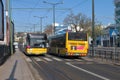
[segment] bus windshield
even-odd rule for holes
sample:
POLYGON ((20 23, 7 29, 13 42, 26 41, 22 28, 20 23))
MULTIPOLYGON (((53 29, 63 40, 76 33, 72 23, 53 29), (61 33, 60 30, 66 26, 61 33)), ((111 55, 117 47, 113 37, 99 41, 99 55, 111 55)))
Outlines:
POLYGON ((87 34, 85 33, 81 33, 77 32, 79 33, 68 33, 68 40, 78 40, 83 41, 87 41, 87 34))
POLYGON ((37 47, 46 47, 46 39, 42 38, 30 38, 30 46, 37 47))

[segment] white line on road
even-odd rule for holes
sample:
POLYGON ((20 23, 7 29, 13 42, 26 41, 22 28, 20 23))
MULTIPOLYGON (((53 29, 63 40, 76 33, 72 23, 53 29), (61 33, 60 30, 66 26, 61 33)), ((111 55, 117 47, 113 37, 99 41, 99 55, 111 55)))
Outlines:
POLYGON ((73 61, 70 59, 63 59, 66 61, 73 61))
POLYGON ((32 61, 30 58, 26 58, 27 63, 28 62, 32 62, 32 61))
POLYGON ((57 58, 54 57, 53 59, 59 61, 63 61, 61 59, 57 58))
POLYGON ((72 64, 67 62, 66 64, 77 69, 87 73, 97 77, 102 79, 105 80, 111 80, 107 78, 94 73, 89 71, 76 66, 72 65, 72 64))
POLYGON ((43 61, 39 58, 33 58, 37 61, 43 61))
POLYGON ((48 58, 43 58, 48 61, 52 61, 52 60, 48 58))

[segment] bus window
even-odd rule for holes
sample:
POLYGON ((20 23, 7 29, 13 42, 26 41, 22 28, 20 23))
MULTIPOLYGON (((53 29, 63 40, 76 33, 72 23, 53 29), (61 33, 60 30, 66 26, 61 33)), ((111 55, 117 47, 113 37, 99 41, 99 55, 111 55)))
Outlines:
POLYGON ((39 47, 46 47, 46 40, 38 38, 31 38, 30 41, 30 46, 39 47))
POLYGON ((87 41, 87 34, 83 33, 82 34, 80 33, 69 33, 68 36, 69 34, 68 39, 69 40, 76 40, 87 41))

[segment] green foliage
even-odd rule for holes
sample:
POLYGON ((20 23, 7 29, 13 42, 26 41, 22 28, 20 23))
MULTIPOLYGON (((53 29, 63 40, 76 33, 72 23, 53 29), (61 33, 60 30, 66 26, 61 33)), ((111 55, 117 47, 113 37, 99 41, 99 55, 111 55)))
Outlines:
MULTIPOLYGON (((73 26, 72 29, 73 27, 76 31, 76 32, 81 31, 82 28, 83 30, 83 31, 88 33, 90 37, 91 35, 92 37, 92 22, 91 18, 90 18, 85 15, 81 13, 79 13, 76 15, 73 14, 73 13, 69 13, 71 14, 68 14, 65 18, 63 22, 65 25, 72 25, 73 26), (77 30, 77 27, 79 27, 79 30, 77 30)), ((96 20, 95 23, 94 30, 95 38, 103 33, 100 32, 103 30, 102 25, 99 21, 96 20)))

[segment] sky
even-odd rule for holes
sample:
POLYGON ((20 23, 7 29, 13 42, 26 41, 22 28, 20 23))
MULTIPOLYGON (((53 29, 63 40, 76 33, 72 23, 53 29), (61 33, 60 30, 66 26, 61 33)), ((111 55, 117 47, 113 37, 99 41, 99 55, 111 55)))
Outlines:
MULTIPOLYGON (((28 31, 32 29, 33 32, 33 28, 35 25, 35 30, 38 31, 40 30, 40 22, 41 22, 39 17, 45 17, 42 20, 42 26, 44 26, 48 25, 53 23, 53 9, 52 11, 53 5, 49 4, 47 4, 50 3, 56 3, 63 2, 63 4, 59 4, 55 6, 55 22, 60 24, 62 25, 64 18, 72 11, 76 16, 79 13, 81 13, 85 15, 90 18, 91 18, 92 14, 92 0, 11 0, 12 12, 12 20, 14 21, 15 27, 15 31, 18 32, 24 31, 28 31), (49 2, 47 3, 44 3, 43 3, 43 1, 49 2), (39 8, 40 9, 35 9, 35 8, 39 8), (36 16, 38 17, 33 17, 36 16), (25 9, 26 8, 28 9, 25 9), (31 8, 33 9, 30 9, 31 8)), ((95 8, 95 19, 100 22, 104 25, 107 25, 111 23, 114 23, 114 1, 112 0, 94 0, 95 8)), ((44 28, 46 27, 42 27, 44 28)))

